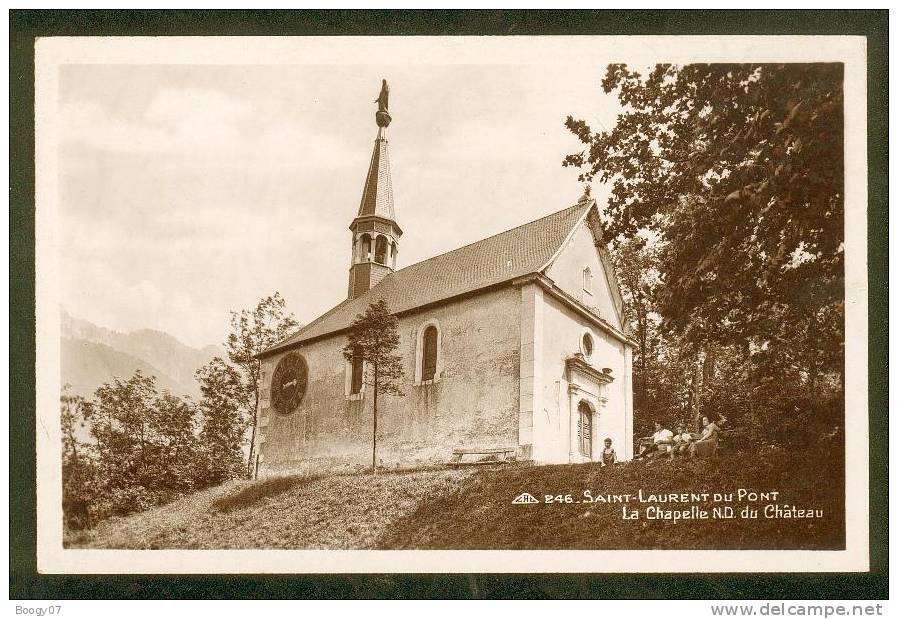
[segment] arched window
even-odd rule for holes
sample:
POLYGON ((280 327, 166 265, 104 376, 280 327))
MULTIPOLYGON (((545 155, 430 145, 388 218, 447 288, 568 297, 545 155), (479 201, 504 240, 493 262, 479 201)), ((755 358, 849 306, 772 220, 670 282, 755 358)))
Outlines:
POLYGON ((367 234, 363 234, 361 238, 361 247, 360 262, 366 262, 370 261, 371 255, 371 237, 367 234))
POLYGON ((442 330, 437 319, 431 318, 419 325, 416 331, 414 385, 440 381, 443 372, 442 345, 442 330))
POLYGON ((351 373, 350 394, 357 394, 361 392, 363 383, 363 372, 364 366, 362 356, 356 353, 353 357, 351 365, 351 373))
POLYGON ((374 261, 381 264, 386 264, 386 260, 387 246, 388 245, 386 237, 382 236, 377 236, 375 244, 375 254, 374 261))
POLYGON ((588 404, 581 400, 578 406, 578 424, 577 431, 579 450, 582 455, 587 458, 592 458, 592 412, 588 404))
POLYGON ((583 269, 582 275, 583 277, 583 282, 582 286, 584 291, 591 294, 592 292, 592 275, 591 270, 588 266, 583 269))
POLYGON ((437 356, 437 347, 438 333, 436 327, 432 325, 426 328, 423 335, 422 370, 421 381, 433 380, 436 376, 437 356))

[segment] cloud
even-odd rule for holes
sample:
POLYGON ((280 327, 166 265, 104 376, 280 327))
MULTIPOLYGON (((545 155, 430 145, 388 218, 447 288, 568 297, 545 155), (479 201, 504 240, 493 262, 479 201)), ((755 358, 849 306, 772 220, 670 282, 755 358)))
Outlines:
POLYGON ((227 125, 244 117, 253 110, 248 103, 228 94, 209 90, 189 89, 174 89, 169 88, 158 91, 147 107, 144 116, 149 121, 160 124, 178 126, 195 122, 202 119, 227 125))
POLYGON ((61 108, 59 117, 60 136, 63 147, 68 143, 76 144, 97 150, 134 153, 139 152, 160 152, 171 148, 171 136, 165 131, 147 126, 142 123, 130 122, 112 115, 105 106, 97 102, 76 100, 65 103, 61 108))
POLYGON ((252 115, 252 105, 234 96, 214 91, 190 89, 164 89, 157 92, 147 105, 141 116, 136 118, 96 101, 80 99, 69 100, 61 107, 60 114, 63 140, 100 150, 130 153, 148 153, 214 151, 239 149, 241 137, 240 122, 252 115))
MULTIPOLYGON (((350 241, 347 227, 356 213, 375 135, 373 102, 381 74, 368 67, 173 67, 154 65, 131 67, 80 65, 69 70, 60 91, 60 196, 64 303, 72 313, 116 329, 158 327, 196 346, 223 340, 228 310, 251 307, 258 299, 279 289, 301 322, 310 320, 345 297, 350 241)), ((550 84, 532 70, 486 67, 391 67, 394 123, 388 130, 398 219, 406 233, 399 242, 402 266, 531 220, 571 203, 580 195, 575 172, 560 167, 562 155, 575 150, 576 141, 561 125, 568 103, 589 101, 580 91, 553 98, 547 93, 566 77, 553 77, 550 84)), ((583 92, 600 91, 585 78, 583 92)))

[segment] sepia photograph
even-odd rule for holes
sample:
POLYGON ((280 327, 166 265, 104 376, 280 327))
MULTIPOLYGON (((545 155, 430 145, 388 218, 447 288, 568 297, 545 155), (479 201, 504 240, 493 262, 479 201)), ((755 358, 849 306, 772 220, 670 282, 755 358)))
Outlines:
POLYGON ((65 37, 39 40, 36 47, 38 567, 50 573, 243 572, 517 572, 864 571, 869 568, 867 346, 865 42, 861 37, 171 37, 65 37))

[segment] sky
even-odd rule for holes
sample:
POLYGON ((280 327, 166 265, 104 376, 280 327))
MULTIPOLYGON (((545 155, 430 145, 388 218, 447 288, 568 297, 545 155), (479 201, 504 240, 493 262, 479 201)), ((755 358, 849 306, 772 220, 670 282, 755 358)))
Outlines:
MULTIPOLYGON (((577 65, 395 65, 257 65, 71 64, 60 67, 58 99, 61 302, 67 313, 115 330, 160 329, 195 347, 223 343, 229 328, 229 311, 250 308, 261 298, 279 290, 300 323, 307 323, 345 298, 351 247, 349 225, 357 211, 377 129, 374 117, 381 78, 389 80, 391 123, 388 133, 396 214, 401 230, 399 268, 555 212, 574 203, 583 192, 576 170, 560 165, 565 155, 580 150, 581 144, 562 124, 569 113, 596 128, 612 126, 619 110, 614 97, 601 91, 605 62, 592 61, 577 65)), ((602 187, 593 187, 599 201, 606 195, 602 187)))

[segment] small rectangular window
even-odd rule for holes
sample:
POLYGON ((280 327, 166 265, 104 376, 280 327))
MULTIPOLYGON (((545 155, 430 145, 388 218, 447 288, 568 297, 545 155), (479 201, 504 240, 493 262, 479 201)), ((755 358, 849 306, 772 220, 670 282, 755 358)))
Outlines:
POLYGON ((584 291, 591 294, 592 292, 592 278, 591 269, 587 266, 583 271, 583 284, 582 286, 584 291))

